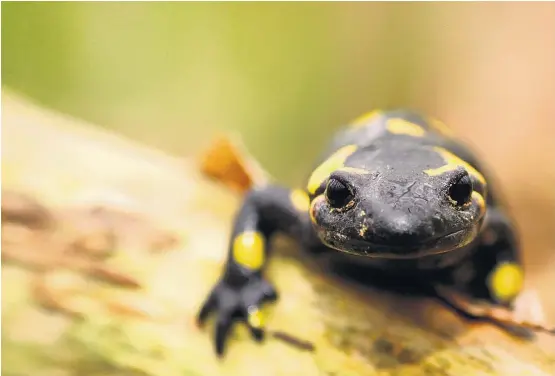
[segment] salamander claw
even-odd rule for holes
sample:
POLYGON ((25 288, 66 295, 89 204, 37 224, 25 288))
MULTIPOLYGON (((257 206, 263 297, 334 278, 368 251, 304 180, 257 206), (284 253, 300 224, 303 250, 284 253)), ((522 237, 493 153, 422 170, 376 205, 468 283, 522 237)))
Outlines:
POLYGON ((264 338, 264 318, 260 308, 263 302, 272 301, 277 299, 277 293, 271 284, 259 277, 250 279, 244 284, 240 286, 235 286, 228 284, 225 280, 221 280, 214 288, 200 309, 197 318, 199 326, 203 325, 210 314, 214 312, 217 316, 215 328, 214 339, 215 351, 218 357, 222 357, 225 350, 225 345, 230 333, 231 328, 235 319, 246 323, 253 337, 257 342, 261 342, 264 338))

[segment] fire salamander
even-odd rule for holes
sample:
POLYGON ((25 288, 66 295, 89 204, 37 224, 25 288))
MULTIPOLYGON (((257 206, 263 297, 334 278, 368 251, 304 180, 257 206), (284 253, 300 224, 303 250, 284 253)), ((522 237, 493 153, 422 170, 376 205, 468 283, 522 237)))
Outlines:
POLYGON ((277 232, 288 234, 309 250, 328 250, 341 258, 376 271, 414 276, 419 281, 425 280, 430 286, 447 285, 465 293, 473 299, 484 299, 496 305, 509 307, 523 287, 523 272, 515 230, 508 216, 499 205, 499 199, 488 185, 488 180, 475 156, 442 122, 410 111, 401 110, 385 111, 376 110, 360 117, 339 132, 322 158, 310 175, 304 189, 291 189, 273 184, 251 189, 246 195, 235 219, 224 272, 199 311, 198 320, 201 325, 210 313, 216 314, 215 351, 221 357, 233 321, 238 318, 246 322, 256 340, 263 339, 263 319, 259 305, 277 298, 276 290, 264 276, 263 270, 268 261, 269 240, 277 232))

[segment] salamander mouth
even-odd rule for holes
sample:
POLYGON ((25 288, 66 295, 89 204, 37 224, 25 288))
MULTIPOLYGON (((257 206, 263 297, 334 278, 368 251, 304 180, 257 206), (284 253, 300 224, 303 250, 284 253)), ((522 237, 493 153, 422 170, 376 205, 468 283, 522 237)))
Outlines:
POLYGON ((361 239, 352 239, 338 232, 325 230, 320 233, 321 240, 329 247, 345 253, 373 258, 402 259, 410 259, 419 258, 425 256, 436 255, 449 252, 459 248, 467 244, 474 238, 472 230, 463 229, 421 242, 404 245, 395 245, 373 242, 361 239))

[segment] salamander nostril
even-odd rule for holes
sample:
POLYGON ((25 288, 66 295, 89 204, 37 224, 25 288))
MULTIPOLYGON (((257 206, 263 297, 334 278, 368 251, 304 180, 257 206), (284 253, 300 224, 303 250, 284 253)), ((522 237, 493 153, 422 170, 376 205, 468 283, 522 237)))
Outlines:
POLYGON ((375 228, 380 229, 373 234, 375 241, 382 244, 390 244, 396 246, 412 246, 427 241, 429 237, 428 225, 420 219, 414 216, 407 215, 403 215, 395 218, 384 218, 379 221, 375 228))

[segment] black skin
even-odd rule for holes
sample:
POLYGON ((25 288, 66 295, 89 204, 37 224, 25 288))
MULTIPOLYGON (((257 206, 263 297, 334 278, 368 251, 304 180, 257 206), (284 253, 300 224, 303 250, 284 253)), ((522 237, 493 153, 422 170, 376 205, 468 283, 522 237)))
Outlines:
POLYGON ((345 145, 356 145, 357 149, 344 162, 343 166, 360 170, 333 169, 313 192, 308 192, 312 208, 302 211, 295 209, 290 197, 291 190, 274 185, 253 189, 246 196, 236 217, 223 275, 202 306, 197 319, 201 325, 211 312, 216 314, 215 350, 220 357, 224 352, 224 346, 233 322, 238 320, 247 322, 255 339, 263 339, 263 329, 248 324, 248 311, 278 297, 275 290, 262 274, 268 259, 256 270, 243 267, 234 259, 232 250, 233 240, 238 234, 248 231, 260 231, 268 244, 273 234, 280 232, 292 236, 306 250, 325 249, 334 253, 335 259, 390 275, 412 276, 432 286, 441 285, 452 287, 476 299, 485 299, 495 304, 509 304, 497 300, 488 287, 487 277, 499 263, 508 261, 520 264, 519 251, 514 228, 489 186, 479 178, 485 174, 475 157, 464 145, 448 135, 426 118, 410 111, 398 110, 380 113, 358 127, 348 127, 337 134, 321 162, 345 145), (432 176, 423 171, 443 167, 447 161, 434 147, 444 148, 477 170, 478 174, 463 164, 432 176), (389 119, 402 119, 419 126, 425 133, 420 135, 392 133, 387 126, 389 119), (479 197, 485 198, 481 206, 479 197))

